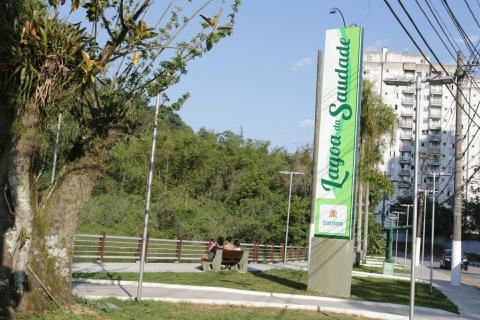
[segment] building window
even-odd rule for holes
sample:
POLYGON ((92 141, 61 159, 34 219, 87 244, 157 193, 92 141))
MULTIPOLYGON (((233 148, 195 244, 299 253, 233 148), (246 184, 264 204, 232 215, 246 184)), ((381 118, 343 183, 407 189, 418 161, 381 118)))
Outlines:
POLYGON ((371 62, 372 60, 372 56, 370 55, 367 56, 367 61, 371 62))

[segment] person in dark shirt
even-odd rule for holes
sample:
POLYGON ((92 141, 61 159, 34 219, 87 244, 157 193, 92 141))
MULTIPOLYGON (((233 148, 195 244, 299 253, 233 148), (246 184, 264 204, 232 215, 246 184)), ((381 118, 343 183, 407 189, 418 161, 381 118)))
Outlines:
POLYGON ((212 261, 215 256, 217 250, 219 249, 223 249, 224 244, 224 240, 223 237, 219 237, 216 242, 212 242, 214 243, 209 246, 207 253, 203 254, 201 258, 202 261, 212 261))

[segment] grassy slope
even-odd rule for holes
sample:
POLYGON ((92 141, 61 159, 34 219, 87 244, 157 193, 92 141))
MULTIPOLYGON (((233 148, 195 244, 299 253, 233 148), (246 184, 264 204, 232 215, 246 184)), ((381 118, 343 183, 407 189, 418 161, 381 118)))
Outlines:
POLYGON ((139 303, 132 301, 121 301, 111 298, 106 300, 87 302, 80 302, 83 306, 75 306, 74 312, 70 312, 59 310, 55 310, 43 315, 34 316, 30 315, 17 318, 19 320, 91 320, 105 319, 126 320, 148 320, 169 319, 174 320, 178 319, 211 320, 244 320, 248 319, 269 320, 279 319, 286 320, 306 319, 333 320, 366 320, 366 318, 329 314, 314 312, 269 308, 249 308, 233 306, 217 306, 197 305, 185 303, 176 304, 172 303, 143 301, 139 303), (111 304, 116 305, 114 309, 111 304))
MULTIPOLYGON (((145 273, 144 282, 155 282, 190 285, 226 287, 231 288, 258 291, 311 295, 320 295, 316 292, 307 291, 308 273, 303 271, 287 270, 272 270, 267 272, 251 273, 243 274, 232 272, 178 273, 174 272, 152 273, 145 273)), ((410 283, 405 281, 367 278, 352 278, 351 298, 361 300, 405 304, 409 304, 410 283)), ((429 294, 429 287, 424 284, 416 284, 416 304, 420 306, 436 308, 458 313, 458 308, 438 290, 434 288, 433 296, 429 294)), ((76 273, 74 277, 98 279, 105 279, 138 280, 138 273, 119 273, 109 274, 103 273, 76 273)))

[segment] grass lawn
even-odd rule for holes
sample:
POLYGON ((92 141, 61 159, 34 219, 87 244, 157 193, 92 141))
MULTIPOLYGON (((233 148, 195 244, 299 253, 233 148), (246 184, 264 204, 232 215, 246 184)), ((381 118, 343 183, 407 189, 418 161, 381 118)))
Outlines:
MULTIPOLYGON (((382 274, 383 273, 383 269, 380 267, 365 266, 361 265, 361 266, 352 268, 355 271, 359 271, 363 272, 376 273, 382 274)), ((410 274, 410 270, 402 268, 395 268, 394 271, 394 273, 399 274, 410 274)))
MULTIPOLYGON (((178 272, 144 273, 144 282, 154 282, 191 285, 224 287, 256 291, 310 295, 320 295, 319 293, 307 290, 308 275, 306 271, 288 270, 272 270, 264 272, 250 273, 243 274, 235 272, 195 272, 188 273, 178 272)), ((410 283, 406 281, 368 278, 352 278, 351 299, 403 304, 409 304, 410 283)), ((421 306, 442 309, 448 311, 458 313, 458 308, 438 290, 434 288, 433 296, 429 294, 429 286, 425 284, 416 284, 416 305, 421 306)), ((138 281, 138 273, 101 273, 75 273, 72 277, 79 278, 106 279, 138 281)))
POLYGON ((85 301, 79 300, 77 305, 71 306, 71 311, 66 311, 58 309, 49 312, 44 315, 17 317, 17 320, 96 320, 102 319, 129 320, 185 319, 204 320, 239 320, 254 319, 263 320, 272 319, 293 320, 300 319, 341 320, 366 320, 367 318, 322 313, 310 311, 300 311, 271 308, 250 308, 235 306, 215 306, 184 303, 174 303, 143 301, 139 303, 132 301, 122 301, 112 298, 96 301, 85 301))

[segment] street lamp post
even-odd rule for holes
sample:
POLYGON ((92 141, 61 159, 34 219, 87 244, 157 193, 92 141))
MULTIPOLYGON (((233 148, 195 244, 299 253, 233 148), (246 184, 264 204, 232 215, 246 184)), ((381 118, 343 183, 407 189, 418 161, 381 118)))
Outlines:
POLYGON ((344 28, 346 28, 346 25, 344 17, 342 12, 339 8, 335 7, 334 7, 330 10, 330 14, 332 14, 339 13, 342 19, 344 28))
POLYGON ((157 95, 156 100, 156 104, 154 118, 154 124, 152 138, 151 154, 147 184, 146 205, 144 216, 144 227, 142 239, 141 254, 140 264, 139 279, 137 290, 137 301, 140 301, 142 296, 142 284, 143 280, 144 268, 146 253, 146 246, 148 230, 148 226, 151 197, 151 193, 153 177, 154 163, 156 146, 157 128, 159 109, 160 101, 160 97, 161 96, 157 95))
MULTIPOLYGON (((404 268, 406 268, 407 259, 408 243, 408 230, 410 229, 406 229, 405 242, 404 251, 404 268)), ((407 214, 406 221, 406 225, 408 225, 409 221, 409 215, 410 207, 413 207, 413 205, 401 204, 401 206, 406 206, 407 208, 407 214)))
POLYGON ((288 207, 287 214, 286 233, 285 237, 284 256, 283 263, 286 264, 287 254, 288 242, 289 222, 290 218, 291 202, 291 196, 292 188, 293 176, 296 175, 304 175, 304 173, 303 172, 283 171, 278 172, 281 174, 285 174, 289 175, 290 179, 289 180, 289 186, 288 207))
MULTIPOLYGON (((385 79, 384 82, 386 85, 405 86, 411 85, 415 83, 416 100, 416 108, 415 135, 414 180, 414 197, 413 212, 412 235, 412 258, 416 253, 415 237, 417 229, 417 206, 418 200, 417 196, 418 192, 418 182, 419 160, 419 144, 420 110, 420 94, 421 86, 420 77, 417 76, 415 80, 410 78, 398 79, 385 79)), ((415 267, 414 258, 411 259, 410 296, 410 306, 409 319, 414 320, 415 291, 415 267)))
MULTIPOLYGON (((419 141, 420 119, 420 101, 421 79, 418 75, 415 80, 411 78, 385 79, 384 82, 387 85, 402 86, 407 86, 415 84, 416 105, 415 116, 415 146, 414 169, 414 201, 413 206, 412 239, 412 250, 410 286, 410 307, 409 318, 410 320, 414 319, 415 289, 415 258, 417 248, 415 238, 417 231, 418 195, 418 183, 419 161, 419 141)), ((445 77, 439 76, 427 77, 423 82, 426 82, 432 85, 441 85, 453 83, 453 78, 449 76, 445 77)))

